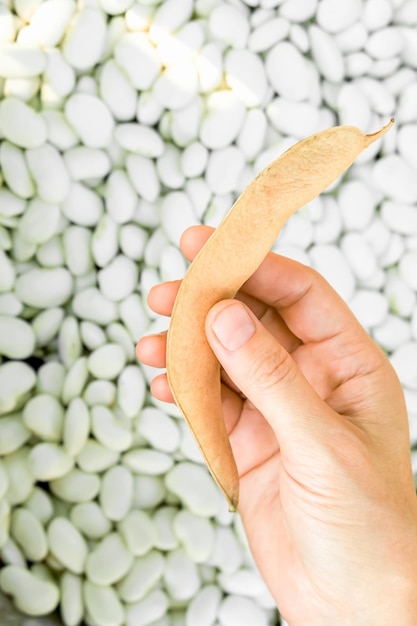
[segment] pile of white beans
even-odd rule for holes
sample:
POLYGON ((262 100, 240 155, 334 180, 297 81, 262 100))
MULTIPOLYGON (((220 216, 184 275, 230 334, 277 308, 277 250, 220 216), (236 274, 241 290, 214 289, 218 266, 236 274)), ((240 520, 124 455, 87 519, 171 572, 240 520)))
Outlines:
POLYGON ((343 178, 289 220, 274 249, 317 268, 340 293, 369 332, 389 355, 405 389, 413 446, 417 440, 417 0, 67 0, 0 0, 0 588, 23 614, 40 617, 57 611, 64 626, 266 626, 281 623, 275 606, 249 554, 239 516, 228 512, 176 407, 156 402, 149 393, 149 382, 156 372, 136 362, 134 347, 141 335, 166 329, 167 321, 156 317, 145 303, 150 287, 160 281, 181 278, 187 267, 177 245, 184 228, 199 223, 217 225, 237 196, 262 168, 302 137, 336 124, 353 124, 370 133, 395 116, 396 124, 383 140, 369 148, 343 178))

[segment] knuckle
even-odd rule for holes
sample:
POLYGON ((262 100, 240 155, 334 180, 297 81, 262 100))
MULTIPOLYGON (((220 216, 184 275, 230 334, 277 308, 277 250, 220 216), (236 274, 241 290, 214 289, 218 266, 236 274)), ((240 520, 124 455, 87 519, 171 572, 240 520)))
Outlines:
POLYGON ((264 392, 270 391, 278 385, 291 385, 294 380, 296 372, 294 364, 289 354, 283 349, 279 347, 273 351, 263 349, 259 349, 253 356, 247 374, 247 378, 248 382, 264 392))

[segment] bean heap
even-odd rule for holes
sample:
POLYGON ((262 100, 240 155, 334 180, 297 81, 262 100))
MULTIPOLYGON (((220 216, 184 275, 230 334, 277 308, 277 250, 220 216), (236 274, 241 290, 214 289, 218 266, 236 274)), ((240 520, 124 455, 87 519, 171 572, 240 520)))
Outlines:
POLYGON ((392 115, 397 122, 384 138, 367 149, 344 176, 289 219, 273 249, 315 267, 326 277, 389 356, 403 384, 410 416, 413 462, 417 471, 417 195, 417 0, 85 0, 0 0, 0 588, 23 614, 40 617, 57 611, 64 626, 266 626, 280 623, 275 606, 252 561, 238 515, 230 514, 178 409, 159 403, 149 395, 149 382, 156 372, 136 362, 134 345, 143 334, 165 329, 168 321, 155 316, 145 303, 150 287, 156 283, 183 277, 187 268, 178 246, 183 229, 198 222, 217 226, 238 196, 260 171, 300 139, 334 125, 355 125, 368 134, 380 129, 392 115))

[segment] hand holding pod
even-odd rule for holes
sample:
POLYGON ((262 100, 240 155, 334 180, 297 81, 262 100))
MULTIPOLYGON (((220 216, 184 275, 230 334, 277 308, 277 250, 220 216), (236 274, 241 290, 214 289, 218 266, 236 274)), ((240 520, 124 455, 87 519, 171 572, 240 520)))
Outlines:
POLYGON ((169 384, 175 400, 191 429, 212 474, 228 501, 230 510, 237 510, 239 495, 239 477, 223 419, 221 399, 220 366, 205 337, 205 320, 208 312, 214 304, 224 299, 233 298, 246 280, 254 273, 268 253, 287 219, 297 210, 311 201, 322 192, 348 168, 364 149, 387 132, 393 124, 392 120, 376 133, 366 135, 354 126, 339 126, 322 131, 298 142, 265 169, 253 180, 236 201, 224 219, 191 264, 183 280, 174 305, 167 338, 167 372, 169 384))

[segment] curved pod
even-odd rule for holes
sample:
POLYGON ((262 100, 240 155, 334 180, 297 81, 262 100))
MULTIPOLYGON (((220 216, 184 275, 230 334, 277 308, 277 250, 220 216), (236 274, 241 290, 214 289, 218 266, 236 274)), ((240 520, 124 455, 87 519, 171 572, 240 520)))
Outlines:
POLYGON ((236 201, 224 219, 191 264, 181 284, 175 303, 168 331, 167 344, 167 372, 169 384, 176 403, 182 412, 200 448, 213 477, 224 494, 233 512, 238 506, 239 480, 236 466, 223 419, 221 400, 220 366, 205 337, 205 319, 210 308, 221 300, 234 297, 245 281, 254 273, 268 253, 287 219, 297 210, 312 200, 323 191, 346 170, 363 150, 386 133, 393 123, 392 118, 389 123, 376 133, 366 135, 354 126, 339 126, 322 131, 298 142, 265 169, 253 180, 236 201))

